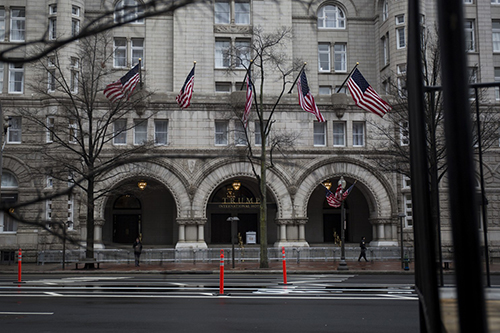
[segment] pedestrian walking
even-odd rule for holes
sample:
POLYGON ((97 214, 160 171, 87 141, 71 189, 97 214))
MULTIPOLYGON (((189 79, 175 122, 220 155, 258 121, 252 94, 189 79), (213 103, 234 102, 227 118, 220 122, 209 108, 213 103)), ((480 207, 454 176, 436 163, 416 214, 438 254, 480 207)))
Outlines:
POLYGON ((133 244, 134 253, 135 259, 135 266, 138 267, 140 266, 140 256, 142 252, 142 245, 141 241, 138 236, 138 238, 136 238, 136 240, 133 244))
POLYGON ((367 263, 368 261, 366 257, 366 241, 364 235, 361 239, 360 244, 360 249, 361 251, 358 260, 359 261, 362 259, 360 258, 364 258, 367 263))

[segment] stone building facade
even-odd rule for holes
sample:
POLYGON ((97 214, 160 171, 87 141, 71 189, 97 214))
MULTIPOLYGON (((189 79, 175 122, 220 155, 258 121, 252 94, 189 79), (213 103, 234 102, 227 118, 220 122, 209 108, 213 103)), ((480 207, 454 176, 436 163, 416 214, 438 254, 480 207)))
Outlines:
MULTIPOLYGON (((402 232, 408 246, 413 237, 409 180, 401 175, 381 171, 372 159, 387 138, 376 135, 375 126, 388 120, 359 109, 345 91, 336 93, 357 61, 365 79, 390 103, 394 101, 390 88, 406 73, 407 4, 403 1, 312 1, 308 7, 301 1, 217 0, 210 4, 190 5, 172 12, 138 20, 111 30, 112 56, 105 65, 116 69, 116 79, 125 74, 139 57, 143 62, 144 89, 154 93, 143 110, 128 113, 127 122, 145 121, 142 134, 156 146, 151 153, 159 156, 141 163, 120 165, 103 176, 96 186, 100 189, 118 189, 109 195, 99 198, 95 206, 95 241, 97 249, 129 246, 137 234, 142 234, 145 246, 201 248, 230 243, 229 216, 239 216, 239 233, 257 231, 257 243, 262 242, 258 230, 258 183, 238 135, 241 123, 234 111, 241 97, 240 86, 246 71, 241 67, 228 74, 223 46, 248 43, 252 39, 251 28, 259 27, 268 33, 284 26, 292 31, 294 37, 282 43, 289 55, 288 66, 296 59, 306 61, 309 86, 326 121, 319 123, 298 105, 296 93, 284 96, 273 116, 273 131, 298 133, 294 146, 283 156, 275 156, 273 167, 267 170, 268 212, 267 242, 271 246, 329 246, 334 244, 341 227, 340 209, 328 207, 322 182, 331 181, 335 185, 342 176, 349 185, 357 183, 346 201, 346 243, 357 243, 364 235, 372 246, 399 246, 402 232), (194 62, 196 67, 193 99, 189 108, 181 110, 174 100, 194 62), (143 190, 136 185, 142 180, 147 184, 143 190), (154 141, 162 134, 161 142, 154 141)), ((5 115, 12 117, 3 154, 2 200, 28 201, 67 185, 62 181, 48 180, 38 173, 46 161, 37 151, 40 144, 48 145, 45 130, 28 127, 16 110, 32 108, 56 117, 61 107, 30 90, 29 82, 35 80, 39 69, 29 64, 0 63, 0 99, 5 115)), ((58 39, 76 32, 91 18, 113 7, 118 18, 125 5, 142 5, 139 0, 102 1, 64 0, 5 0, 0 6, 0 49, 48 34, 48 38, 58 39)), ((467 2, 465 6, 471 48, 469 61, 479 83, 500 80, 500 2, 479 0, 467 2)), ((86 240, 86 216, 85 195, 76 192, 69 196, 41 202, 21 212, 27 218, 46 222, 55 217, 68 216, 68 235, 86 240)), ((61 248, 61 241, 39 226, 19 223, 4 216, 0 233, 0 248, 5 255, 20 247, 34 254, 37 250, 61 248)), ((500 238, 498 218, 499 164, 498 144, 485 155, 489 232, 492 250, 498 248, 500 238)), ((264 106, 269 109, 280 93, 281 87, 272 75, 266 80, 264 106)), ((446 188, 442 185, 443 247, 451 247, 450 230, 446 210, 446 188)), ((422 19, 426 27, 434 26, 436 14, 433 2, 422 1, 422 19)), ((253 149, 259 151, 259 135, 254 112, 249 120, 249 140, 253 149)), ((134 147, 139 132, 132 128, 124 136, 119 149, 134 147)), ((70 68, 78 45, 76 41, 62 49, 70 68)), ((107 146, 109 156, 116 148, 111 141, 107 146)), ((490 91, 492 101, 498 104, 499 96, 490 91)), ((108 104, 102 95, 102 109, 108 104)), ((132 15, 143 13, 139 8, 132 15)))

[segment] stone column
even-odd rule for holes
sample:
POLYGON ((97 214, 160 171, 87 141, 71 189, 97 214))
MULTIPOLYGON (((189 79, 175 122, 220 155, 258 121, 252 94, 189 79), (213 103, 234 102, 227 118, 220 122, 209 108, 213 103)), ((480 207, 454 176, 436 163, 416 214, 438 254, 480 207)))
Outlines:
POLYGON ((175 247, 176 249, 183 248, 206 248, 208 247, 204 239, 204 226, 207 220, 206 218, 177 218, 177 222, 179 225, 179 240, 175 247))
POLYGON ((374 218, 369 220, 373 227, 373 239, 370 243, 370 246, 398 246, 398 242, 394 235, 395 235, 394 230, 396 227, 397 220, 393 218, 374 218))
POLYGON ((309 219, 306 218, 293 218, 289 219, 276 219, 275 222, 280 228, 280 234, 279 241, 274 244, 275 247, 308 247, 309 245, 305 239, 305 225, 309 219))
POLYGON ((105 222, 106 221, 102 218, 94 218, 94 248, 97 249, 101 249, 105 248, 102 239, 102 227, 104 226, 105 222))

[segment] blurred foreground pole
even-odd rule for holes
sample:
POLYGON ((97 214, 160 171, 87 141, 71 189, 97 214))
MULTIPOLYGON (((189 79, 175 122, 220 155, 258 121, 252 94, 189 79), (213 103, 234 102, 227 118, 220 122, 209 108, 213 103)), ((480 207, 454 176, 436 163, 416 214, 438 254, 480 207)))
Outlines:
POLYGON ((442 71, 442 80, 444 103, 445 132, 447 156, 449 191, 449 202, 454 250, 458 306, 460 332, 487 332, 484 291, 482 285, 480 248, 477 216, 477 207, 475 199, 474 170, 472 144, 472 133, 468 80, 466 68, 467 62, 465 50, 463 11, 463 0, 439 0, 438 5, 439 31, 442 71))
POLYGON ((423 87, 421 46, 420 45, 420 25, 419 0, 408 0, 409 24, 409 40, 407 57, 408 71, 407 83, 408 91, 410 150, 410 161, 412 185, 412 207, 414 227, 416 286, 419 295, 420 327, 420 332, 442 332, 439 298, 437 284, 435 228, 431 225, 433 221, 430 206, 430 188, 428 154, 426 136, 425 111, 423 87))

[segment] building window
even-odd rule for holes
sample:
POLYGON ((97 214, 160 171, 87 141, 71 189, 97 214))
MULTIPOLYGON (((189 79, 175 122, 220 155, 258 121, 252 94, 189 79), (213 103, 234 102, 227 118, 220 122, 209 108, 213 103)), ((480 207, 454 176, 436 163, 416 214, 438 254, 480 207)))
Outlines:
POLYGON ((230 93, 232 90, 232 84, 229 82, 216 82, 215 85, 215 91, 221 93, 230 93))
POLYGON ((333 122, 332 127, 333 125, 333 143, 334 147, 341 147, 345 146, 345 123, 343 122, 333 122))
POLYGON ((411 178, 405 175, 403 175, 402 178, 402 189, 410 189, 411 187, 411 178))
POLYGON ((158 145, 165 145, 167 144, 168 124, 168 120, 155 119, 154 123, 155 127, 155 144, 158 145))
POLYGON ((255 146, 260 146, 262 145, 262 141, 261 130, 260 121, 255 121, 255 146))
POLYGON ((50 92, 54 92, 56 88, 56 71, 54 67, 55 67, 54 58, 50 57, 48 59, 48 66, 47 70, 48 78, 48 91, 50 92))
POLYGON ((51 224, 50 223, 52 219, 52 201, 53 200, 50 199, 46 200, 46 211, 45 209, 46 214, 46 218, 45 218, 48 223, 46 225, 47 228, 51 228, 51 224))
POLYGON ((118 23, 125 23, 123 22, 129 23, 140 24, 144 23, 144 18, 137 18, 144 13, 144 9, 142 5, 138 1, 134 0, 120 0, 115 6, 114 21, 118 23))
POLYGON ((231 18, 230 3, 227 1, 215 1, 214 10, 215 23, 218 24, 229 24, 231 21, 230 16, 231 18))
POLYGON ((22 135, 22 118, 19 116, 13 116, 9 121, 9 125, 10 125, 7 129, 7 143, 21 143, 22 135))
POLYGON ((382 21, 386 21, 388 18, 389 9, 388 0, 384 0, 382 7, 382 21))
POLYGON ((398 25, 403 25, 405 22, 405 16, 403 15, 397 15, 395 18, 395 24, 398 25))
POLYGON ((405 34, 405 27, 398 27, 396 30, 397 49, 401 49, 406 47, 405 34))
POLYGON ((25 8, 11 8, 10 31, 10 41, 16 41, 21 42, 25 41, 25 8))
POLYGON ((345 29, 345 15, 343 11, 338 6, 332 5, 327 5, 320 8, 318 12, 318 28, 327 29, 345 29))
POLYGON ((493 48, 493 52, 500 52, 500 21, 492 21, 492 34, 493 48))
MULTIPOLYGON (((477 67, 468 67, 467 70, 469 80, 469 84, 477 83, 478 79, 478 74, 477 67)), ((475 92, 474 88, 470 88, 469 91, 469 98, 470 100, 474 100, 475 98, 475 92)))
POLYGON ((72 19, 72 37, 77 36, 79 34, 80 26, 80 20, 76 19, 72 19))
POLYGON ((55 135, 54 131, 55 129, 55 117, 53 116, 48 116, 46 119, 46 141, 47 143, 51 143, 54 141, 55 135))
POLYGON ((335 72, 346 72, 347 68, 346 58, 346 44, 335 44, 334 47, 334 66, 335 72))
POLYGON ((23 93, 24 81, 24 68, 23 64, 11 64, 13 63, 9 64, 9 93, 23 93))
POLYGON ((215 121, 215 145, 221 146, 222 145, 227 145, 228 143, 228 121, 215 121))
POLYGON ((0 9, 0 42, 5 40, 5 23, 6 19, 5 14, 5 10, 2 6, 0 9))
POLYGON ((491 4, 497 5, 500 4, 500 0, 491 0, 491 4))
POLYGON ((137 145, 142 145, 146 143, 147 141, 147 120, 134 120, 134 144, 137 145))
POLYGON ((114 67, 126 67, 127 41, 125 38, 115 38, 114 41, 114 67))
POLYGON ((126 144, 126 137, 127 131, 126 133, 127 120, 125 119, 118 119, 114 121, 113 136, 113 143, 116 145, 122 145, 126 144))
POLYGON ((219 0, 215 1, 214 10, 215 24, 228 24, 233 23, 239 25, 250 25, 250 1, 221 1, 219 0))
POLYGON ((472 20, 466 20, 465 23, 465 33, 466 51, 473 52, 475 51, 475 42, 474 21, 472 20))
POLYGON ((405 226, 406 228, 410 228, 413 226, 412 215, 412 205, 411 194, 406 194, 403 196, 404 202, 404 211, 406 216, 405 217, 405 226))
POLYGON ((57 37, 57 18, 53 17, 49 18, 49 39, 51 40, 55 40, 57 37))
MULTIPOLYGON (((494 67, 494 78, 495 82, 500 82, 500 67, 496 67, 495 69, 494 67)), ((500 89, 499 87, 495 87, 495 94, 496 100, 500 100, 500 89)))
POLYGON ((236 146, 246 146, 248 142, 247 141, 245 130, 242 123, 238 121, 236 121, 235 124, 235 135, 234 137, 236 146))
POLYGON ((400 64, 402 65, 397 65, 397 80, 398 90, 399 96, 402 98, 406 98, 407 96, 406 83, 406 64, 400 64))
POLYGON ((365 129, 364 122, 353 122, 352 126, 353 136, 353 146, 356 147, 363 147, 365 144, 364 140, 365 135, 364 133, 365 129))
POLYGON ((341 86, 343 87, 339 86, 335 86, 334 91, 334 93, 338 93, 347 94, 347 89, 346 85, 341 86))
POLYGON ((70 118, 68 127, 69 131, 68 142, 74 144, 78 142, 78 127, 77 120, 75 119, 71 119, 70 118))
POLYGON ((324 122, 314 122, 313 124, 314 136, 313 140, 314 142, 314 146, 326 146, 326 123, 324 122))
POLYGON ((330 95, 332 94, 332 90, 331 86, 319 86, 319 95, 330 95))
POLYGON ((251 54, 250 41, 248 40, 244 40, 238 39, 235 43, 235 67, 238 68, 248 68, 250 63, 251 58, 251 54))
POLYGON ((69 194, 68 195, 68 202, 67 200, 68 205, 67 222, 67 226, 68 230, 73 230, 73 228, 74 222, 73 224, 74 216, 74 197, 71 193, 69 194))
POLYGON ((144 67, 144 39, 140 38, 134 38, 132 39, 131 40, 131 65, 134 66, 139 63, 139 59, 141 59, 141 67, 144 67))
POLYGON ((79 17, 80 17, 80 7, 76 6, 72 6, 72 16, 79 17))
MULTIPOLYGON (((17 222, 11 218, 2 211, 0 214, 0 233, 15 233, 17 230, 17 222)), ((2 193, 5 193, 5 190, 14 191, 12 190, 17 190, 18 186, 18 182, 15 176, 11 173, 5 170, 2 175, 1 184, 2 193)), ((2 196, 2 201, 17 202, 17 194, 13 194, 8 196, 13 198, 8 199, 2 196)))
POLYGON ((328 43, 322 43, 318 44, 318 54, 319 60, 318 58, 319 67, 319 71, 322 72, 330 72, 330 63, 331 59, 330 50, 330 44, 328 43))
POLYGON ((17 231, 17 223, 14 219, 7 215, 2 211, 1 213, 0 211, 0 233, 16 233, 17 231))
POLYGON ((389 44, 388 46, 389 35, 387 32, 386 35, 383 36, 381 40, 382 53, 382 57, 383 65, 385 66, 389 64, 389 44))
POLYGON ((229 68, 230 66, 230 45, 231 43, 229 39, 216 39, 215 46, 215 67, 218 68, 229 68))
POLYGON ((403 146, 408 146, 409 144, 409 122, 407 121, 401 121, 400 124, 400 145, 403 146))
POLYGON ((73 56, 70 60, 71 74, 70 88, 71 92, 75 94, 78 93, 79 79, 79 59, 77 58, 73 58, 73 56))

